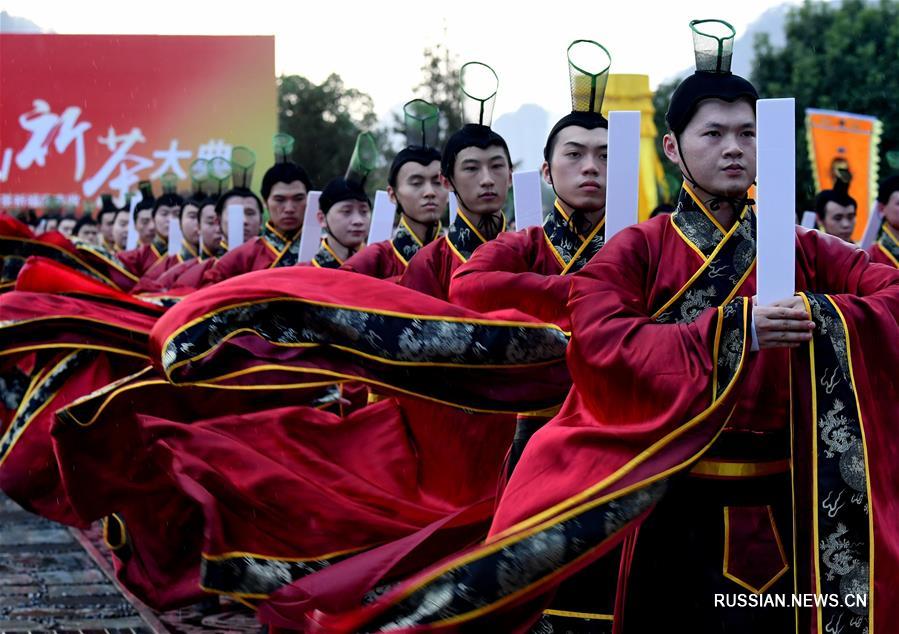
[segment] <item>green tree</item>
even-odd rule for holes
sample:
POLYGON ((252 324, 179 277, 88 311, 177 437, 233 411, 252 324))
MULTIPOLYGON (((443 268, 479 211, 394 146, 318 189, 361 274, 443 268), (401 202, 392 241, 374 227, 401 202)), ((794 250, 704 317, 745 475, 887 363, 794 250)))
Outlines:
POLYGON ((873 2, 846 0, 839 5, 826 2, 807 2, 790 10, 785 21, 786 46, 775 49, 767 35, 758 35, 754 43, 755 57, 751 79, 763 97, 792 97, 796 98, 797 202, 799 209, 810 209, 815 192, 807 145, 804 121, 806 108, 833 109, 875 116, 884 124, 880 148, 882 167, 886 151, 899 147, 899 76, 895 69, 899 58, 899 2, 892 0, 873 2))
POLYGON ((361 131, 372 130, 386 144, 383 132, 379 132, 374 129, 377 122, 372 99, 369 95, 353 88, 347 88, 338 74, 331 74, 323 83, 316 84, 304 77, 295 75, 278 77, 278 88, 279 130, 294 137, 296 142, 292 158, 306 169, 315 187, 322 188, 328 180, 345 173, 357 136, 361 131))

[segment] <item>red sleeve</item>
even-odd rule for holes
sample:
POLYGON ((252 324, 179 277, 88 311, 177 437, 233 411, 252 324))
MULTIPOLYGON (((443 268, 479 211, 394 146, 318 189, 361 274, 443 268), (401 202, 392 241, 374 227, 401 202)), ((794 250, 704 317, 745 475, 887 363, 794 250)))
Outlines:
POLYGON ((809 230, 800 227, 796 229, 800 248, 797 253, 799 267, 810 277, 808 288, 814 292, 832 294, 847 294, 867 297, 883 291, 895 292, 899 283, 899 269, 874 262, 866 252, 837 238, 817 231, 809 230))
POLYGON ((245 243, 236 249, 230 251, 216 261, 214 265, 206 269, 198 287, 207 286, 238 275, 262 268, 262 266, 256 266, 258 258, 254 257, 259 249, 261 240, 258 238, 250 242, 245 243))
POLYGON ((443 259, 445 238, 439 238, 421 249, 409 262, 405 272, 397 282, 402 286, 413 289, 439 299, 447 300, 447 290, 441 281, 441 272, 443 268, 443 259))
POLYGON ((449 290, 449 300, 462 306, 482 312, 511 308, 516 308, 543 321, 554 323, 567 330, 570 326, 566 305, 570 287, 571 278, 567 276, 542 274, 534 271, 534 264, 538 256, 536 240, 544 240, 542 227, 535 227, 526 231, 502 233, 495 239, 479 247, 468 261, 457 269, 452 278, 449 290))
MULTIPOLYGON (((685 422, 709 405, 712 393, 716 329, 719 321, 718 309, 710 308, 692 323, 660 324, 652 319, 645 281, 650 278, 649 262, 658 259, 651 257, 651 250, 661 248, 661 237, 649 233, 656 228, 635 226, 624 230, 605 246, 572 280, 570 303, 572 339, 568 349, 568 364, 578 393, 594 418, 608 424, 638 424, 643 429, 668 426, 671 421, 685 422)), ((666 266, 693 266, 670 257, 666 266)))
POLYGON ((371 244, 365 247, 359 252, 351 257, 339 268, 345 270, 370 276, 380 278, 388 277, 394 273, 388 270, 389 262, 388 257, 393 257, 391 243, 388 241, 371 244))

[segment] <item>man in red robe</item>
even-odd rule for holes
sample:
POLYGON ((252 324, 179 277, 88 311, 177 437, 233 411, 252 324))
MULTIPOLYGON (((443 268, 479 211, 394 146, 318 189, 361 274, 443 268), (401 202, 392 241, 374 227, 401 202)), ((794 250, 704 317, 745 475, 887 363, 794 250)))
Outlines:
POLYGON ((370 227, 371 217, 371 204, 364 187, 364 178, 360 180, 344 177, 339 177, 329 182, 322 192, 319 209, 317 213, 319 223, 325 233, 319 250, 312 260, 312 266, 323 268, 339 268, 363 246, 370 227))
POLYGON ((217 209, 220 200, 219 196, 209 196, 200 203, 199 226, 199 254, 197 258, 188 260, 171 268, 156 279, 158 290, 166 290, 181 289, 194 290, 202 285, 205 274, 214 268, 220 260, 227 252, 223 239, 219 216, 217 209))
POLYGON ((396 155, 389 170, 387 194, 400 213, 400 221, 392 239, 368 245, 342 265, 343 269, 383 279, 397 278, 404 273, 412 257, 422 248, 441 234, 440 217, 447 205, 448 193, 440 179, 440 153, 433 147, 436 142, 431 133, 436 132, 439 110, 422 100, 413 100, 404 107, 407 126, 407 146, 396 155))
POLYGON ((899 175, 887 178, 879 187, 875 212, 879 212, 883 218, 879 236, 875 243, 867 250, 873 261, 899 268, 899 175))
POLYGON ((468 262, 460 266, 453 276, 449 292, 450 301, 476 310, 487 311, 514 307, 545 321, 556 323, 564 329, 569 327, 566 306, 570 283, 569 274, 578 271, 597 253, 604 243, 605 191, 607 161, 608 123, 598 112, 575 111, 561 119, 550 132, 544 151, 545 161, 542 168, 544 180, 553 187, 557 197, 552 211, 546 218, 542 227, 536 226, 522 231, 506 232, 476 251, 468 262))
MULTIPOLYGON (((177 213, 184 201, 174 190, 167 190, 160 198, 143 199, 135 211, 149 203, 149 212, 152 223, 155 229, 154 237, 150 243, 142 244, 133 250, 121 253, 118 258, 130 272, 139 277, 143 277, 148 271, 167 256, 168 246, 169 219, 177 213)), ((147 211, 141 211, 140 215, 147 215, 147 211)))
POLYGON ((175 214, 179 221, 182 237, 181 250, 175 255, 166 255, 155 263, 142 277, 138 285, 134 288, 134 292, 156 291, 162 289, 156 282, 166 272, 183 263, 198 258, 200 234, 199 213, 204 196, 200 195, 194 195, 183 201, 179 212, 175 214))
POLYGON ((247 242, 225 255, 210 269, 203 274, 202 285, 209 285, 230 277, 261 269, 295 265, 298 259, 300 239, 307 195, 311 188, 311 181, 303 168, 291 162, 278 162, 264 174, 261 191, 269 212, 269 220, 263 229, 262 235, 247 242))
POLYGON ((347 615, 313 615, 322 631, 390 630, 429 631, 450 627, 511 632, 532 624, 560 581, 624 544, 611 627, 624 634, 676 630, 717 633, 873 631, 873 624, 896 622, 895 586, 888 580, 899 572, 895 475, 891 464, 898 448, 890 423, 899 413, 896 391, 869 369, 874 353, 889 365, 899 360, 899 272, 871 262, 866 254, 835 238, 797 227, 796 295, 767 306, 755 306, 755 213, 746 193, 755 179, 755 90, 748 81, 722 70, 721 57, 702 67, 675 90, 667 115, 666 156, 679 166, 686 180, 675 212, 623 230, 574 278, 570 298, 572 339, 567 356, 574 386, 559 415, 534 435, 503 494, 486 544, 422 573, 368 607, 347 615), (821 608, 739 607, 724 597, 747 592, 830 594, 838 598, 821 608))
POLYGON ((468 260, 477 247, 495 238, 506 229, 503 210, 511 181, 511 159, 505 139, 487 126, 479 124, 468 124, 449 138, 444 149, 441 164, 442 181, 449 190, 455 192, 458 203, 458 212, 446 235, 440 237, 421 249, 409 263, 398 283, 440 299, 447 299, 451 276, 456 269, 468 260))

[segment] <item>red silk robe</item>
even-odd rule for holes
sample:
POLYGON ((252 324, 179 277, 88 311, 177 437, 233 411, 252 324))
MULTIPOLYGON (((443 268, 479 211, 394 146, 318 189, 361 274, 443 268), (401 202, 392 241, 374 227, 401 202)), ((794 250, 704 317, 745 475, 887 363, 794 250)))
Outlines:
POLYGON ((873 262, 895 267, 899 268, 899 238, 897 230, 885 222, 882 226, 880 235, 875 243, 869 247, 868 252, 873 262))
POLYGON ((586 236, 582 236, 571 230, 567 216, 557 201, 544 226, 513 232, 505 232, 476 250, 468 261, 456 270, 450 283, 449 301, 482 312, 514 307, 543 321, 554 323, 567 330, 569 326, 567 303, 571 280, 569 274, 580 270, 603 245, 604 219, 586 236))
POLYGON ((138 277, 142 277, 156 264, 166 256, 167 250, 167 243, 157 237, 149 244, 144 244, 130 251, 125 251, 118 254, 118 259, 130 273, 138 277))
MULTIPOLYGON (((795 413, 793 433, 798 440, 790 472, 790 351, 784 348, 750 352, 750 298, 754 293, 754 215, 747 210, 728 233, 706 212, 689 203, 670 217, 659 217, 620 232, 575 278, 570 298, 573 338, 567 355, 575 384, 560 414, 533 436, 500 501, 487 544, 446 562, 401 585, 372 606, 344 616, 311 615, 322 631, 346 632, 379 627, 406 632, 465 627, 510 631, 528 627, 539 617, 548 590, 624 541, 625 554, 614 621, 620 632, 657 631, 658 621, 697 631, 720 631, 728 612, 715 613, 708 587, 752 588, 775 587, 808 592, 813 570, 820 592, 839 592, 840 583, 863 592, 872 585, 873 609, 849 614, 845 608, 799 611, 800 631, 822 633, 837 620, 889 624, 897 619, 891 579, 899 572, 895 475, 889 471, 899 448, 888 430, 899 411, 896 388, 870 368, 875 355, 891 367, 899 358, 899 271, 871 263, 865 253, 819 232, 797 228, 797 282, 817 327, 813 344, 792 353, 795 413), (791 474, 796 492, 797 561, 788 558, 790 518, 758 505, 785 476, 788 500, 791 474), (737 497, 748 483, 759 499, 724 509, 725 536, 717 493, 684 498, 684 492, 709 478, 737 497), (648 569, 641 559, 647 534, 669 536, 648 569), (697 545, 683 539, 694 526, 715 537, 697 545), (675 612, 663 594, 703 604, 675 612), (838 538, 850 528, 852 544, 863 544, 847 554, 838 538), (628 604, 633 586, 641 588, 642 607, 628 604), (812 481, 812 464, 831 480, 812 481), (695 580, 708 563, 708 576, 700 587, 695 580), (659 609, 646 610, 649 591, 659 609), (639 562, 640 575, 628 577, 639 562), (675 481, 671 473, 691 474, 675 481)), ((762 624, 772 613, 760 610, 741 614, 762 624)))
MULTIPOLYGON (((447 300, 452 273, 467 260, 476 248, 487 241, 467 218, 462 213, 458 213, 446 236, 441 236, 421 249, 410 261, 398 284, 443 300, 447 300)), ((505 231, 505 217, 503 217, 502 231, 505 231)))
MULTIPOLYGON (((395 282, 405 271, 410 260, 425 245, 408 225, 403 215, 392 239, 368 245, 359 252, 350 258, 342 265, 341 269, 359 273, 381 279, 390 279, 395 282)), ((439 237, 442 226, 438 223, 433 235, 439 237)))
POLYGON ((292 237, 286 236, 280 232, 269 222, 265 227, 262 235, 245 243, 221 257, 217 264, 203 274, 202 286, 210 285, 241 274, 264 269, 296 264, 301 234, 300 229, 292 237))

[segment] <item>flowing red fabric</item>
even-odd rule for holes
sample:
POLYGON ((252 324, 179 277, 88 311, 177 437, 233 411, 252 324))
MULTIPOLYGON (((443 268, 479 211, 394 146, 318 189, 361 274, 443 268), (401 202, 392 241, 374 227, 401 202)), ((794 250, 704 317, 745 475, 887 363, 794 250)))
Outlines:
POLYGON ((368 245, 345 261, 340 269, 382 279, 388 279, 395 282, 406 270, 406 264, 397 256, 391 240, 387 240, 368 245))
POLYGON ((542 321, 556 324, 566 330, 570 329, 567 306, 571 277, 561 275, 563 267, 548 242, 543 227, 535 226, 522 231, 504 232, 475 250, 470 259, 453 273, 449 289, 449 301, 482 312, 514 307, 542 321))
POLYGON ((214 266, 203 272, 202 282, 197 286, 207 286, 245 273, 269 268, 276 261, 277 255, 262 237, 258 237, 230 251, 218 260, 214 266))
POLYGON ((460 257, 454 252, 445 235, 422 247, 410 261, 408 266, 399 279, 398 283, 407 288, 413 289, 439 299, 447 300, 452 274, 463 263, 460 257))
MULTIPOLYGON (((592 500, 614 499, 617 493, 693 464, 722 431, 778 429, 789 424, 789 366, 784 349, 748 353, 748 336, 744 336, 741 368, 721 397, 712 402, 718 310, 707 309, 691 323, 659 324, 650 315, 684 285, 702 261, 674 230, 667 218, 658 218, 620 232, 574 279, 570 301, 573 335, 568 356, 574 387, 559 415, 534 435, 501 498, 486 546, 445 562, 400 586, 372 606, 346 615, 311 614, 322 631, 347 632, 364 629, 434 575, 451 575, 478 557, 526 538, 530 531, 549 529, 564 512, 576 513, 592 500)), ((899 272, 870 262, 864 253, 818 232, 797 229, 797 289, 838 294, 835 302, 856 307, 858 320, 848 319, 852 335, 862 352, 879 337, 895 341, 896 302, 899 298, 899 272)), ((510 631, 524 631, 539 613, 540 606, 532 600, 610 549, 626 533, 620 533, 578 564, 489 611, 431 626, 410 624, 395 631, 452 631, 503 624, 510 631)), ((895 518, 896 481, 889 471, 896 444, 883 438, 877 410, 879 394, 861 408, 868 411, 884 442, 871 452, 874 505, 895 518)), ((884 519, 875 535, 882 569, 874 563, 875 592, 881 590, 879 623, 892 623, 892 592, 886 580, 895 575, 896 533, 892 519, 884 519)), ((739 290, 737 297, 755 294, 755 278, 751 274, 739 290)), ((889 417, 895 409, 895 392, 884 391, 891 403, 882 409, 889 417)), ((877 380, 870 380, 867 387, 856 377, 864 392, 876 393, 877 380)), ((870 367, 873 353, 864 358, 870 367)), ((630 524, 639 526, 640 516, 630 524)))
POLYGON ((119 253, 117 257, 128 271, 139 278, 152 268, 155 264, 163 259, 157 255, 157 253, 152 244, 143 244, 132 250, 119 253))

